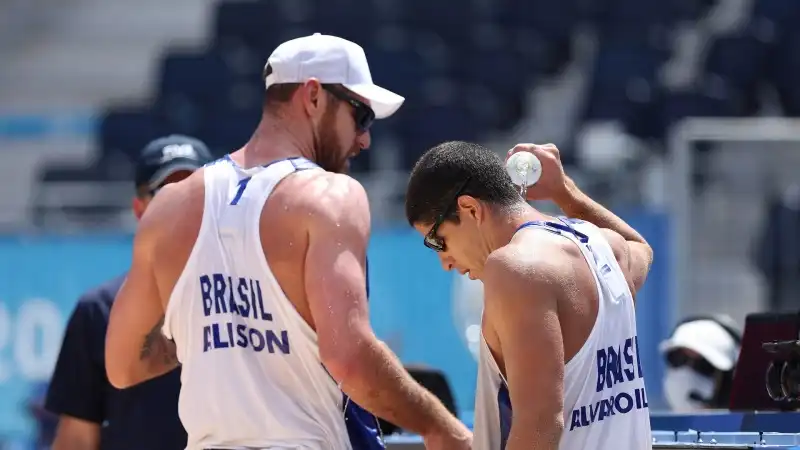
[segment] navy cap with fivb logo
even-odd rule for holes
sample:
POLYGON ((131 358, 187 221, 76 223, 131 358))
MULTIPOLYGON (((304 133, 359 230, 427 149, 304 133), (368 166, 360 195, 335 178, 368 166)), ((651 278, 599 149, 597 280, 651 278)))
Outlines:
POLYGON ((135 177, 135 182, 137 189, 144 188, 152 192, 157 190, 170 175, 180 171, 195 171, 212 160, 211 154, 206 145, 198 139, 181 135, 171 135, 151 141, 141 152, 136 162, 135 177))

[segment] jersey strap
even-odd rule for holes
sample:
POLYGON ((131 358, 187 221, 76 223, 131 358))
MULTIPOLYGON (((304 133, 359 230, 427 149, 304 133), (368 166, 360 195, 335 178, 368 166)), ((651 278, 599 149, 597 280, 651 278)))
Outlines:
POLYGON ((301 157, 296 157, 288 159, 297 171, 303 170, 320 168, 320 166, 313 162, 305 158, 301 157))
POLYGON ((577 230, 570 226, 568 221, 559 218, 559 222, 549 221, 532 221, 526 222, 519 226, 515 231, 515 233, 525 228, 537 226, 557 234, 566 233, 574 235, 580 242, 585 244, 589 242, 589 237, 585 234, 577 230))

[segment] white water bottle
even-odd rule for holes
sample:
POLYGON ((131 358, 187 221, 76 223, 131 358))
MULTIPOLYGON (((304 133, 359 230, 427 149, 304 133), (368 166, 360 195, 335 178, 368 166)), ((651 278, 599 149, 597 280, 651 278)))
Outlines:
POLYGON ((512 155, 506 162, 506 169, 513 183, 520 187, 520 193, 524 198, 527 188, 533 185, 540 179, 542 172, 542 166, 540 161, 532 152, 522 151, 512 155))

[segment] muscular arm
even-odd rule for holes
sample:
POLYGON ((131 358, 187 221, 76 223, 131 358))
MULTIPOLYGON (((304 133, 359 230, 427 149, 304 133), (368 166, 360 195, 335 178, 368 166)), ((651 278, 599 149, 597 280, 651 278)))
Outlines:
POLYGON ((177 367, 174 343, 166 339, 161 332, 164 319, 164 311, 152 266, 158 215, 158 198, 154 200, 140 223, 134 240, 132 265, 126 279, 117 295, 111 310, 106 338, 105 354, 107 375, 110 383, 117 388, 126 388, 166 373, 177 367))
POLYGON ((100 425, 96 423, 76 418, 66 415, 60 416, 53 443, 52 450, 98 450, 100 447, 100 425))
POLYGON ((557 268, 548 263, 529 264, 520 262, 513 256, 493 255, 487 263, 484 278, 485 308, 500 342, 501 357, 505 370, 513 412, 513 419, 505 450, 557 450, 564 427, 563 414, 564 352, 560 324, 557 312, 557 295, 559 279, 557 268))
POLYGON ((635 230, 623 220, 612 212, 590 198, 577 187, 572 180, 568 180, 564 195, 554 200, 566 215, 590 222, 603 229, 622 268, 625 273, 634 295, 643 285, 651 266, 653 258, 653 250, 644 238, 635 230), (614 237, 615 233, 620 237, 614 237))
POLYGON ((423 435, 440 430, 452 430, 453 434, 467 431, 433 395, 414 381, 387 347, 376 338, 370 325, 366 292, 365 265, 370 226, 369 208, 366 193, 356 181, 346 176, 330 174, 319 180, 315 186, 313 222, 309 231, 309 248, 306 256, 305 279, 307 296, 316 328, 322 362, 331 374, 342 386, 343 391, 357 403, 371 412, 403 428, 423 435))

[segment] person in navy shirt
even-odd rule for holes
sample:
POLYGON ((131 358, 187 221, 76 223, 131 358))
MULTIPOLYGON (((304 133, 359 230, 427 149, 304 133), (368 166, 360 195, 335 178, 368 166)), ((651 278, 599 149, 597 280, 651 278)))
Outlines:
MULTIPOLYGON (((115 389, 107 380, 104 353, 105 338, 111 306, 125 278, 123 274, 87 292, 80 298, 69 320, 56 366, 46 395, 45 408, 59 417, 52 450, 127 450, 183 450, 186 444, 186 435, 178 416, 178 400, 180 388, 180 368, 162 376, 124 390, 115 389)), ((162 186, 181 180, 211 160, 210 152, 202 142, 186 136, 172 135, 152 141, 142 151, 136 163, 136 194, 133 200, 133 211, 137 219, 141 218, 149 202, 162 186)))

